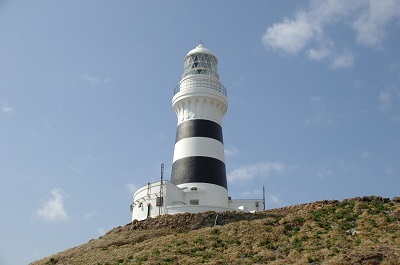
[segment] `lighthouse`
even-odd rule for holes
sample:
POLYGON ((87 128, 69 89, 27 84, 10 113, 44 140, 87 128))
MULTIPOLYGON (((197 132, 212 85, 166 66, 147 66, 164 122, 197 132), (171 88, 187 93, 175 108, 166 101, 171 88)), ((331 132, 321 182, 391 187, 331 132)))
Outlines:
POLYGON ((220 81, 217 68, 218 60, 216 56, 201 43, 184 56, 184 64, 182 77, 179 83, 175 88, 172 100, 172 107, 177 117, 177 127, 173 157, 171 177, 170 181, 163 179, 163 167, 162 165, 161 181, 150 183, 137 190, 134 194, 131 206, 132 220, 141 220, 163 214, 172 214, 188 212, 195 213, 209 211, 219 212, 236 210, 241 211, 258 211, 263 209, 265 204, 263 199, 232 200, 228 195, 228 191, 222 128, 222 119, 228 108, 227 91, 220 81))
POLYGON ((227 93, 225 87, 220 83, 217 68, 218 61, 215 55, 201 43, 186 55, 184 62, 184 68, 181 81, 174 91, 174 96, 172 100, 173 109, 177 116, 178 121, 172 169, 171 182, 179 187, 184 186, 194 186, 198 189, 202 189, 206 194, 207 204, 228 207, 227 183, 222 130, 222 118, 228 109, 227 93))

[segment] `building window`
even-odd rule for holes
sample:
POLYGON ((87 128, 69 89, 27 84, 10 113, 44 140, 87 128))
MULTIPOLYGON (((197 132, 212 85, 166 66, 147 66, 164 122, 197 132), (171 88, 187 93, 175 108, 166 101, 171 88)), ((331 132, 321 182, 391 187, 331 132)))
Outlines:
POLYGON ((199 205, 199 200, 197 199, 192 199, 194 200, 190 200, 190 205, 199 205))

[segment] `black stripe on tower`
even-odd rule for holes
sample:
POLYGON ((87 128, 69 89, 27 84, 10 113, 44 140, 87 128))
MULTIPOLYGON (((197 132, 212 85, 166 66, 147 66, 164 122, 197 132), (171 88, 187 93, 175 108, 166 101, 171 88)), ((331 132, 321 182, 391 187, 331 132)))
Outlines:
POLYGON ((214 158, 198 156, 188 157, 180 159, 174 162, 172 166, 172 175, 171 182, 176 185, 187 183, 193 183, 197 182, 213 184, 221 186, 227 189, 227 184, 225 163, 219 160, 214 158))
POLYGON ((192 137, 205 137, 214 139, 219 141, 223 143, 222 127, 217 123, 209 120, 197 119, 189 120, 182 123, 178 125, 176 136, 176 142, 182 139, 192 137))
MULTIPOLYGON (((172 173, 171 182, 176 185, 187 183, 197 183, 195 182, 214 184, 227 188, 226 168, 225 163, 216 158, 200 156, 193 156, 179 159, 174 162, 172 166, 172 173)), ((176 142, 186 138, 197 137, 203 137, 215 139, 223 143, 222 128, 218 123, 209 120, 196 119, 192 120, 186 121, 177 126, 176 142)))

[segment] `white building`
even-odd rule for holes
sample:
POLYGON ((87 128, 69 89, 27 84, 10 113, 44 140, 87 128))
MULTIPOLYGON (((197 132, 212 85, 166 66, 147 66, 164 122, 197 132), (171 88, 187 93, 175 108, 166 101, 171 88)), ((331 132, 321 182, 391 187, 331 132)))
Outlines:
POLYGON ((162 180, 158 182, 149 184, 137 190, 134 194, 131 207, 132 213, 132 220, 141 220, 163 214, 172 214, 188 212, 193 213, 212 211, 220 212, 227 211, 258 211, 264 209, 264 200, 231 200, 228 196, 222 129, 222 118, 228 109, 227 93, 225 87, 220 83, 217 68, 218 61, 215 55, 201 44, 186 55, 184 61, 184 71, 181 81, 174 91, 172 105, 178 119, 176 138, 172 168, 171 181, 162 180))

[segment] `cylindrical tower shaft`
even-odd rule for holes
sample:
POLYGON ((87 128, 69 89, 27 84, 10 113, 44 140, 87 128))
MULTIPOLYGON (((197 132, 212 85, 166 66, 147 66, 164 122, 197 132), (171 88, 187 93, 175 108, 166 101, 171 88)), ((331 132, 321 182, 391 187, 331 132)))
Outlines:
POLYGON ((175 89, 172 104, 178 119, 178 123, 174 153, 171 182, 177 185, 188 183, 203 183, 216 185, 226 190, 227 185, 222 128, 222 116, 226 113, 228 105, 226 90, 219 80, 217 69, 218 60, 212 52, 201 44, 187 54, 184 60, 184 72, 181 80, 179 84, 175 89))

